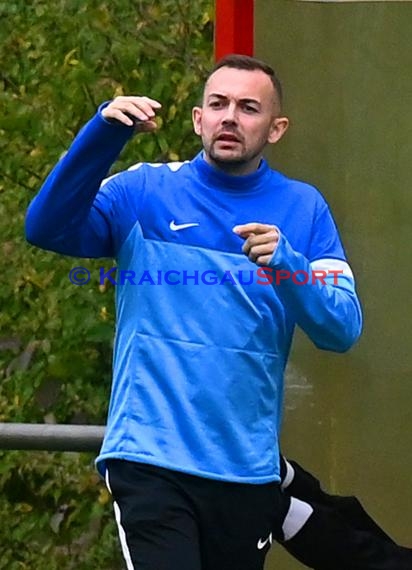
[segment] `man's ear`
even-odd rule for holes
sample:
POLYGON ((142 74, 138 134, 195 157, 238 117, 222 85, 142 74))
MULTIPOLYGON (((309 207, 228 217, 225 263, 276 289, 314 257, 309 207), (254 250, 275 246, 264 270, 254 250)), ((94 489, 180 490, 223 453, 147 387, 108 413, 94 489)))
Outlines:
POLYGON ((287 130, 289 125, 289 119, 286 117, 278 117, 273 120, 268 138, 268 143, 274 144, 280 140, 287 130))
POLYGON ((192 120, 195 134, 199 136, 201 136, 202 132, 201 126, 202 108, 198 106, 195 106, 192 110, 192 120))

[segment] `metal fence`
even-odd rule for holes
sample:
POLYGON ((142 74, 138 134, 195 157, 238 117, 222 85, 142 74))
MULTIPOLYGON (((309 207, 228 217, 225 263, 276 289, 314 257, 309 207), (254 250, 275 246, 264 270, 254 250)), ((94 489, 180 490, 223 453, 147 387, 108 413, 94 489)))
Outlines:
POLYGON ((0 450, 33 450, 56 451, 99 451, 104 434, 105 426, 54 424, 0 423, 0 450))

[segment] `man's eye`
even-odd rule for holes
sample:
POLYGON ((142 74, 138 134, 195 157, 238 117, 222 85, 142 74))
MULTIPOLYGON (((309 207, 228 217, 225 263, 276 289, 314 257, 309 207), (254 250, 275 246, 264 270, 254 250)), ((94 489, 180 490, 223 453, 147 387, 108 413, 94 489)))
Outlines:
POLYGON ((259 111, 256 108, 250 105, 245 105, 244 108, 245 111, 249 113, 256 113, 259 111))
POLYGON ((219 101, 213 101, 209 103, 210 107, 215 108, 220 108, 222 105, 223 104, 219 101))

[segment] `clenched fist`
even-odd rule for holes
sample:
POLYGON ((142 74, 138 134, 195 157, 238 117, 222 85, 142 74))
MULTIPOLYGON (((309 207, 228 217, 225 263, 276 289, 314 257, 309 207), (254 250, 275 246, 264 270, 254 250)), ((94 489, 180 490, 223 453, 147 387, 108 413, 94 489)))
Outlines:
POLYGON ((276 226, 254 222, 235 226, 233 232, 246 240, 242 248, 243 253, 253 262, 261 266, 266 266, 269 262, 275 251, 279 242, 280 234, 279 230, 276 226))

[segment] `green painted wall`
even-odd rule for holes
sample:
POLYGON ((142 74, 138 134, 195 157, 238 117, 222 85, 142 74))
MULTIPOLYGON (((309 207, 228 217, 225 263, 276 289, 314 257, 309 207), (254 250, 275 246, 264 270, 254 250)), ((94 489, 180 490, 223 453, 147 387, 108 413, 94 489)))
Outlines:
MULTIPOLYGON (((346 355, 332 355, 317 350, 300 334, 296 343, 287 377, 289 384, 283 443, 285 451, 318 473, 327 486, 337 492, 356 493, 368 509, 397 540, 409 544, 412 521, 412 413, 412 229, 412 2, 394 2, 311 3, 289 0, 256 0, 256 55, 274 66, 283 82, 286 96, 285 111, 292 123, 286 139, 267 152, 271 164, 293 177, 312 182, 321 190, 331 205, 356 276, 365 314, 364 335, 358 346, 346 355)), ((274 551, 267 567, 287 570, 303 567, 274 551)))

